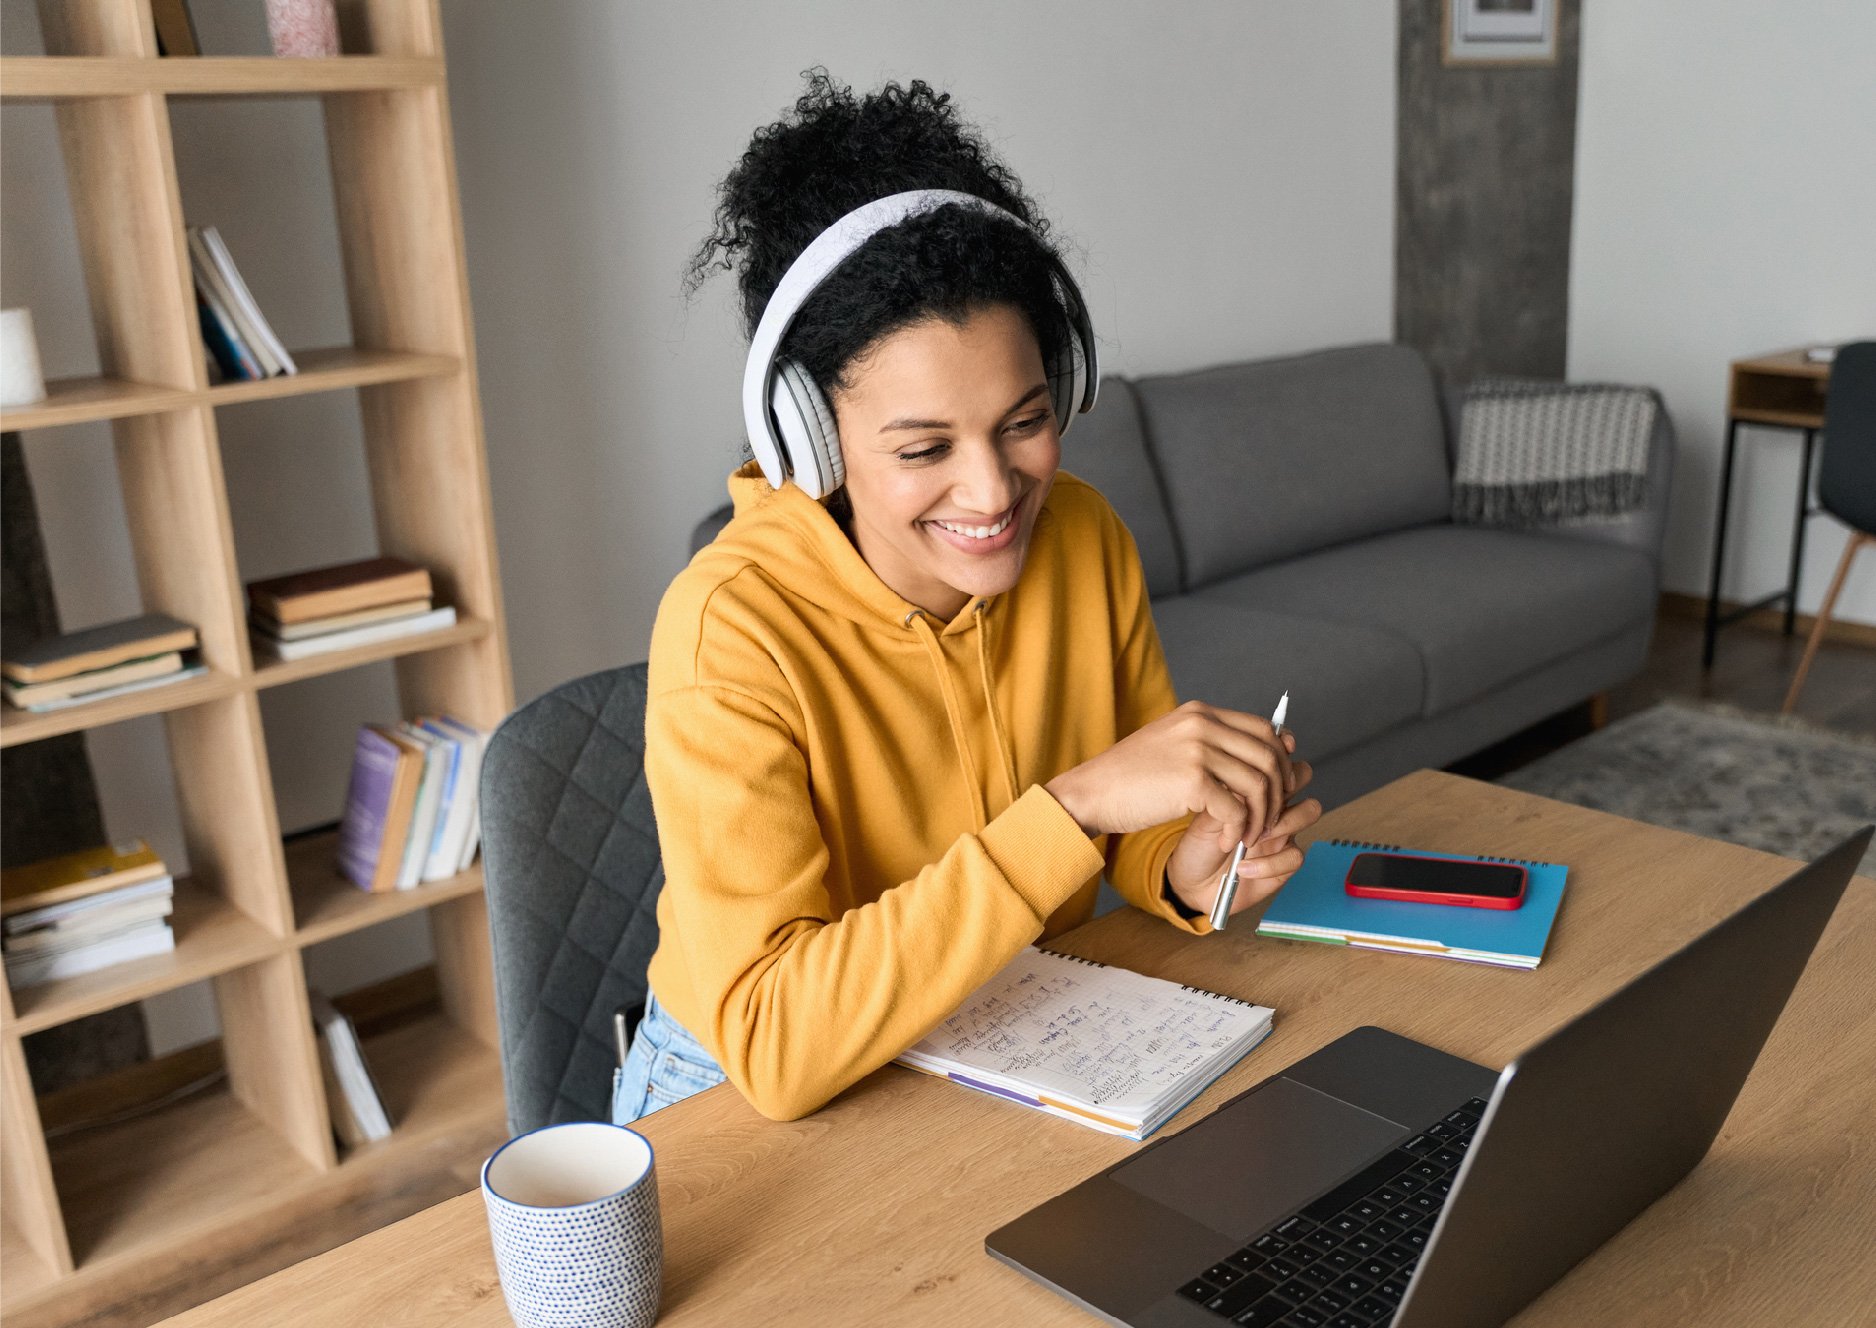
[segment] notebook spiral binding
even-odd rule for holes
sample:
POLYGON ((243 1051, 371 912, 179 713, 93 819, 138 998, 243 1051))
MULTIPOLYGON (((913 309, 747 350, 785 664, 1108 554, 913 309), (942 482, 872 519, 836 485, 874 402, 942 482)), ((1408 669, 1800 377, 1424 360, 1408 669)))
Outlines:
POLYGON ((1181 989, 1190 993, 1222 1000, 1241 1005, 1247 1008, 1255 1008, 1255 1003, 1220 993, 1179 983, 1181 989))
POLYGON ((1042 951, 1055 957, 1093 968, 1103 969, 1109 966, 1101 962, 1079 956, 1053 951, 1042 951))
MULTIPOLYGON (((1400 846, 1339 838, 1325 841, 1332 845, 1355 848, 1370 851, 1396 853, 1409 852, 1400 846)), ((1482 862, 1496 862, 1516 865, 1545 867, 1558 865, 1539 860, 1483 855, 1468 855, 1474 860, 1482 862)))

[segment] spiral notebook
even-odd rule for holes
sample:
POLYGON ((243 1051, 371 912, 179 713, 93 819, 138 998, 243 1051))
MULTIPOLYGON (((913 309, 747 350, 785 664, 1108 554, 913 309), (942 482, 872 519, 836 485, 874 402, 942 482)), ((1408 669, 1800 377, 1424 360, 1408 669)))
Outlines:
POLYGON ((1525 901, 1517 910, 1500 910, 1352 897, 1343 888, 1349 864, 1362 851, 1402 852, 1401 846, 1337 839, 1310 844, 1303 865, 1271 900, 1256 931, 1259 936, 1361 947, 1533 970, 1539 964, 1563 896, 1568 870, 1566 866, 1524 859, 1410 851, 1415 855, 1456 861, 1516 863, 1529 870, 1525 901))
POLYGON ((1030 947, 981 987, 926 1037, 896 1059, 899 1064, 1081 1124, 1137 1140, 1148 1137, 1269 1034, 1274 1012, 1267 1007, 1086 960, 1030 947))

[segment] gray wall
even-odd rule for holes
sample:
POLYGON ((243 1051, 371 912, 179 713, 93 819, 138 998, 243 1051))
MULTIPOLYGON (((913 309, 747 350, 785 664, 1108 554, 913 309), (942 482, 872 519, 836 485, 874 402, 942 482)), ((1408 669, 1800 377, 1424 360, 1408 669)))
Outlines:
MULTIPOLYGON (((1876 336, 1876 74, 1876 5, 1866 0, 1814 0, 1798 6, 1766 0, 1651 0, 1644 4, 1603 2, 1585 15, 1568 365, 1572 377, 1650 383, 1664 392, 1682 447, 1669 520, 1664 575, 1668 589, 1705 595, 1721 462, 1728 361, 1776 349, 1876 336)), ((1744 601, 1785 585, 1800 443, 1790 431, 1742 429, 1723 594, 1744 601)), ((1812 521, 1799 597, 1802 611, 1816 611, 1849 532, 1827 515, 1812 521)), ((1864 553, 1846 583, 1836 616, 1876 624, 1876 560, 1864 553)))
POLYGON ((1578 70, 1578 0, 1559 0, 1558 60, 1551 65, 1447 66, 1441 60, 1445 0, 1399 0, 1397 200, 1394 338, 1423 350, 1444 382, 1460 386, 1484 374, 1562 378, 1565 371, 1578 70))
POLYGON ((482 389, 517 688, 523 698, 576 674, 644 658, 659 597, 686 557, 691 524, 725 500, 724 480, 743 444, 736 389, 744 350, 723 279, 687 307, 678 290, 682 264, 709 226, 715 185, 758 125, 773 119, 800 91, 800 71, 817 63, 859 87, 921 76, 953 92, 1072 241, 1108 368, 1131 375, 1388 336, 1392 286, 1395 10, 1389 0, 1191 0, 1167 7, 1120 0, 959 0, 943 5, 880 4, 869 0, 655 4, 452 0, 444 14, 482 389))
MULTIPOLYGON (((519 698, 583 673, 644 658, 659 597, 684 560, 690 525, 719 502, 741 445, 737 393, 742 351, 724 281, 687 306, 678 289, 683 262, 709 225, 714 186, 758 125, 776 117, 817 62, 859 86, 920 76, 953 91, 1071 239, 1109 368, 1132 374, 1387 337, 1391 297, 1395 13, 1387 0, 1286 3, 1196 0, 1166 9, 1116 0, 961 1, 941 8, 841 0, 705 0, 684 6, 606 0, 449 0, 442 8, 497 532, 519 698)), ((186 216, 220 226, 259 301, 290 346, 333 345, 349 338, 319 103, 291 100, 176 103, 171 113, 186 216)), ((355 395, 341 391, 218 412, 242 576, 248 579, 375 552, 355 395)), ((95 373, 96 359, 51 110, 10 105, 0 114, 1 266, 5 303, 33 306, 49 375, 95 373)), ((25 456, 39 494, 59 611, 74 629, 139 611, 107 426, 89 425, 28 435, 25 456)), ((387 665, 266 691, 261 702, 283 825, 291 830, 338 816, 356 723, 393 715, 397 701, 387 665)), ((185 864, 161 723, 151 718, 87 734, 108 830, 145 836, 176 865, 185 864)), ((310 951, 309 975, 336 992, 424 962, 430 938, 415 915, 310 951)), ((260 0, 190 0, 208 54, 266 53, 260 0)), ((213 1014, 200 988, 145 1002, 156 1052, 213 1034, 213 1014)), ((23 55, 39 48, 32 5, 8 0, 0 12, 0 49, 23 55)))

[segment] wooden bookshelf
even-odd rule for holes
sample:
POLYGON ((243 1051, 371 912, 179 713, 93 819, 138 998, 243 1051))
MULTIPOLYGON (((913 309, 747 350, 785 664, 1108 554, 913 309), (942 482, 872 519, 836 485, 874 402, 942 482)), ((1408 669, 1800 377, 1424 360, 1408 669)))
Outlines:
POLYGON ((144 609, 196 624, 206 676, 44 715, 0 709, 0 747, 152 714, 163 717, 192 870, 176 887, 176 952, 0 996, 0 1313, 11 1323, 69 1322, 113 1312, 162 1279, 191 1291, 205 1241, 292 1249, 300 1227, 339 1204, 384 1211, 438 1141, 496 1137, 503 1112, 481 866, 411 891, 369 896, 336 877, 331 836, 282 845, 258 700, 260 689, 391 659, 406 715, 445 712, 490 729, 512 708, 436 0, 338 0, 348 55, 328 60, 158 58, 148 0, 39 0, 47 56, 0 58, 0 99, 54 106, 102 372, 50 384, 46 401, 0 414, 9 431, 109 420, 144 609), (321 97, 354 344, 294 352, 302 372, 261 382, 209 383, 189 275, 168 107, 172 97, 321 97), (459 621, 449 629, 286 663, 257 657, 248 637, 217 429, 217 410, 242 402, 335 390, 358 393, 379 548, 428 566, 459 621), (157 1110, 47 1141, 21 1047, 26 1034, 207 978, 220 1010, 227 1082, 157 1110), (430 920, 443 1013, 365 1043, 398 1126, 391 1140, 339 1156, 327 1113, 301 958, 304 948, 415 911, 430 920))
POLYGON ((46 400, 33 405, 0 410, 0 430, 13 431, 161 413, 198 405, 223 405, 456 373, 463 366, 454 356, 336 347, 292 351, 299 373, 254 381, 227 382, 192 391, 97 376, 48 381, 46 400))

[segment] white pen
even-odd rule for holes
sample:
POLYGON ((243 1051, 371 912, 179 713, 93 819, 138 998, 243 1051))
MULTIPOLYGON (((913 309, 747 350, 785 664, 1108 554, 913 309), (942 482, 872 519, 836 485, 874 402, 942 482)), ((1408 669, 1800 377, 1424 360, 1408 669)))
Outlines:
MULTIPOLYGON (((1210 918, 1211 927, 1219 932, 1225 928, 1239 883, 1238 870, 1246 854, 1246 845, 1240 840, 1235 849, 1229 865, 1221 879, 1210 918)), ((1286 689, 1273 713, 1272 720, 1274 735, 1280 742, 1290 697, 1286 689)))

